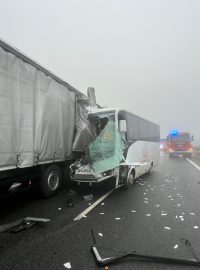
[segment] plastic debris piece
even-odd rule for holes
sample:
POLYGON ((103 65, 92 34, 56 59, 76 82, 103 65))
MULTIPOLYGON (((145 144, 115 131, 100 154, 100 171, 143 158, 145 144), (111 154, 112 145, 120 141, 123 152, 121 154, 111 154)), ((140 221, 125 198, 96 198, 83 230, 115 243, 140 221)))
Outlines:
POLYGON ((103 237, 103 234, 102 233, 98 233, 99 236, 102 237, 103 237))
POLYGON ((146 193, 143 194, 146 195, 146 193))
POLYGON ((116 217, 115 220, 121 220, 121 218, 120 217, 116 217))
POLYGON ((101 203, 102 207, 105 203, 103 203, 105 202, 101 203))
POLYGON ((169 197, 168 195, 168 198, 172 198, 171 194, 169 197))
POLYGON ((198 226, 193 226, 194 229, 198 229, 200 227, 198 226))
POLYGON ((181 204, 177 204, 178 207, 182 205, 181 204))
POLYGON ((144 201, 144 203, 148 204, 148 201, 144 201))
POLYGON ((132 213, 135 213, 137 211, 135 210, 131 210, 132 213))
POLYGON ((167 213, 161 213, 162 216, 167 216, 167 213))
POLYGON ((167 230, 171 230, 171 228, 169 227, 163 227, 167 230))
POLYGON ((63 209, 59 208, 57 209, 60 211, 63 209))
POLYGON ((149 213, 147 214, 145 215, 147 216, 151 216, 151 214, 149 213))
POLYGON ((85 201, 89 201, 93 200, 93 196, 94 195, 91 194, 83 196, 83 198, 85 201))
POLYGON ((194 215, 196 214, 191 212, 190 215, 194 215))
POLYGON ((150 200, 148 198, 144 198, 144 200, 150 200))
POLYGON ((175 199, 172 198, 169 200, 173 201, 175 199))
POLYGON ((21 219, 11 223, 2 225, 0 227, 0 233, 4 232, 8 232, 17 233, 22 231, 26 229, 29 229, 38 223, 42 222, 45 223, 50 221, 50 219, 45 218, 31 217, 27 217, 22 219, 21 219))
POLYGON ((89 207, 91 204, 92 203, 88 203, 89 207))
POLYGON ((104 215, 103 211, 102 213, 101 211, 100 215, 104 215))
POLYGON ((175 218, 177 219, 178 218, 177 214, 175 218))
POLYGON ((64 264, 64 267, 68 269, 71 269, 71 265, 70 262, 68 262, 64 264))
POLYGON ((156 207, 160 207, 160 205, 156 205, 156 207))
POLYGON ((177 249, 178 247, 177 243, 174 247, 174 249, 177 249))

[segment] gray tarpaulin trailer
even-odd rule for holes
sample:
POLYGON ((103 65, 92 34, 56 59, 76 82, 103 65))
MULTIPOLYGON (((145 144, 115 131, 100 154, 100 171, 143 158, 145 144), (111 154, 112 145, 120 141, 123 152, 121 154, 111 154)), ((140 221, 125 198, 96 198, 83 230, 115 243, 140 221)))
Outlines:
POLYGON ((82 151, 89 142, 92 135, 88 126, 87 115, 84 109, 84 104, 87 103, 87 98, 80 92, 8 44, 0 39, 0 194, 17 189, 24 188, 28 188, 33 185, 39 184, 45 196, 50 196, 56 193, 59 189, 68 169, 66 165, 67 161, 71 160, 76 150, 82 151), (87 132, 88 137, 80 135, 80 131, 84 128, 87 132))

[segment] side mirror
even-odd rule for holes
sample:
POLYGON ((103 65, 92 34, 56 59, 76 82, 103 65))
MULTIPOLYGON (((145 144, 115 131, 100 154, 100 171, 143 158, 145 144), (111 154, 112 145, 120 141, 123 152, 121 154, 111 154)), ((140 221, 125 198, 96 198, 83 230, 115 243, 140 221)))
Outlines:
POLYGON ((127 132, 127 124, 126 120, 120 120, 119 123, 119 131, 122 132, 127 132))

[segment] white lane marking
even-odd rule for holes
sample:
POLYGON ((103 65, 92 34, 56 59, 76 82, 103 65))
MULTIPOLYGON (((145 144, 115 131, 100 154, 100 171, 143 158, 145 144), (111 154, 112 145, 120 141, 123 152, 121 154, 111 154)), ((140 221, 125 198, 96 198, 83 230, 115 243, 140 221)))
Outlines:
POLYGON ((193 166, 199 170, 200 170, 200 166, 199 166, 191 160, 188 158, 185 159, 193 165, 193 166))
POLYGON ((100 198, 90 206, 81 213, 75 218, 74 217, 74 221, 80 220, 82 218, 86 215, 94 208, 106 198, 116 189, 114 187, 113 189, 109 191, 100 198))

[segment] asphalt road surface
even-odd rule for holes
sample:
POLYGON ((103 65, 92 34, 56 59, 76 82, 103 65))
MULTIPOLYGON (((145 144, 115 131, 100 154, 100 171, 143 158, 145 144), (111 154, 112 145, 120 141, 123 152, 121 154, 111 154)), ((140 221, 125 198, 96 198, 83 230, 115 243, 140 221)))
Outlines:
MULTIPOLYGON (((43 199, 35 192, 20 194, 1 201, 0 225, 14 221, 28 216, 50 218, 50 222, 41 225, 39 224, 27 230, 17 233, 0 233, 0 270, 24 270, 44 270, 71 269, 97 269, 105 269, 96 265, 95 260, 91 252, 91 246, 94 240, 91 231, 93 230, 96 243, 101 257, 107 258, 116 255, 121 255, 120 251, 142 253, 142 254, 195 260, 194 251, 199 259, 200 256, 200 160, 196 158, 187 159, 183 158, 170 158, 161 153, 159 167, 154 170, 150 176, 145 176, 136 180, 130 190, 126 191, 122 189, 115 190, 108 195, 111 185, 102 184, 92 188, 86 187, 74 187, 76 193, 73 197, 73 207, 69 207, 68 201, 69 195, 66 187, 55 197, 47 200, 43 199), (93 201, 84 201, 83 195, 93 194, 93 201), (93 208, 95 202, 101 198, 102 200, 97 206, 93 208), (191 246, 187 246, 184 239, 190 240, 191 246), (83 212, 89 207, 92 209, 87 213, 83 212), (104 198, 105 193, 109 196, 104 198)), ((197 269, 197 267, 154 262, 136 261, 132 259, 126 259, 115 264, 107 266, 111 269, 197 269)))

